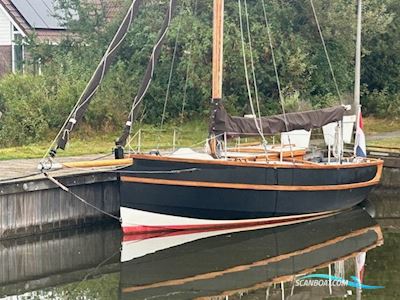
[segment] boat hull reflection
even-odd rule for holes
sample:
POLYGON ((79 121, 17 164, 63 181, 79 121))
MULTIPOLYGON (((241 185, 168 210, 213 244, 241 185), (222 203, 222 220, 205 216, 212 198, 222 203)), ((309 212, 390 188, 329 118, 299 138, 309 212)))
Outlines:
POLYGON ((317 268, 326 266, 337 260, 353 257, 361 251, 366 251, 381 244, 383 240, 380 228, 366 212, 360 209, 355 209, 322 219, 304 223, 264 229, 254 228, 248 231, 231 231, 203 232, 184 234, 179 232, 156 235, 144 235, 126 237, 122 247, 121 284, 121 299, 142 299, 152 297, 160 299, 184 299, 229 295, 270 285, 271 283, 292 280, 294 275, 313 272, 317 268))

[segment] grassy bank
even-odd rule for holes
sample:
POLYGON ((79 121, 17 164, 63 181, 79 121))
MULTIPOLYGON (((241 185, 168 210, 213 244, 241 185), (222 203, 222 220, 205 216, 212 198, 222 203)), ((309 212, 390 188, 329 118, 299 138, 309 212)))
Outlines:
POLYGON ((367 136, 367 145, 370 146, 386 147, 391 148, 400 148, 400 121, 397 119, 383 119, 371 117, 366 118, 364 123, 365 129, 364 129, 367 136))
MULTIPOLYGON (((143 125, 141 130, 140 137, 141 150, 145 151, 158 148, 163 149, 169 149, 173 147, 174 133, 175 130, 175 143, 176 147, 202 146, 207 136, 207 126, 206 122, 197 120, 188 122, 179 127, 173 124, 166 125, 161 132, 159 127, 148 125, 143 125)), ((66 151, 59 151, 58 156, 76 156, 88 154, 111 154, 114 146, 114 141, 120 134, 120 132, 105 133, 101 132, 99 133, 87 131, 85 132, 77 132, 75 136, 73 135, 67 147, 66 151)), ((0 149, 0 160, 39 158, 45 154, 54 136, 49 135, 48 139, 46 139, 38 143, 17 147, 13 147, 0 149)), ((137 133, 131 144, 132 149, 137 149, 139 140, 139 125, 132 131, 133 135, 137 133)))
POLYGON ((364 122, 364 129, 365 133, 370 135, 375 134, 379 135, 377 134, 388 132, 400 131, 400 121, 399 119, 389 118, 385 119, 372 117, 367 117, 369 118, 363 118, 364 122))
POLYGON ((395 148, 394 150, 400 151, 400 136, 396 136, 398 137, 391 137, 380 139, 367 141, 367 146, 374 146, 391 148, 395 148))

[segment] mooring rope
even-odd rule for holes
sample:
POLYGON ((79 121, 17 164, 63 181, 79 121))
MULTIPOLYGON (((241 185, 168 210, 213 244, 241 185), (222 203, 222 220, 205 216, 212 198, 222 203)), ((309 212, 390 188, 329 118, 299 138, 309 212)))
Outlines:
POLYGON ((30 178, 28 177, 33 177, 37 175, 39 175, 41 174, 40 170, 39 172, 36 172, 28 174, 15 177, 10 178, 0 179, 0 183, 11 183, 16 180, 30 178))
MULTIPOLYGON (((100 208, 90 203, 72 191, 66 186, 56 179, 47 173, 43 172, 44 176, 64 191, 70 194, 77 199, 86 205, 94 209, 99 212, 119 221, 122 224, 122 220, 121 218, 111 214, 100 208)), ((199 171, 199 168, 192 168, 184 169, 170 170, 160 171, 156 170, 148 171, 127 171, 121 170, 118 168, 114 170, 104 170, 103 172, 123 173, 130 174, 177 174, 189 172, 199 171)), ((82 169, 81 167, 76 169, 82 169)), ((119 167, 124 168, 125 167, 119 167)))
POLYGON ((96 275, 100 268, 104 266, 104 265, 115 257, 115 256, 120 254, 122 250, 118 249, 118 251, 116 251, 111 255, 98 264, 95 268, 86 274, 83 278, 76 286, 71 292, 67 291, 66 294, 67 297, 69 294, 73 294, 78 288, 92 276, 93 277, 96 275))
POLYGON ((75 193, 71 191, 71 190, 46 172, 43 172, 44 176, 64 191, 70 194, 83 203, 88 206, 94 209, 99 212, 108 216, 119 221, 121 223, 122 223, 122 219, 103 210, 90 203, 75 193))

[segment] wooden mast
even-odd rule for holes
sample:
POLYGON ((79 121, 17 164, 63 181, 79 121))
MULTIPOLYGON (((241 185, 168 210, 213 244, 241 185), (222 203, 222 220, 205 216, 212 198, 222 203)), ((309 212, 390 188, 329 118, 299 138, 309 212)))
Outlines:
POLYGON ((209 144, 210 154, 213 158, 218 158, 219 156, 217 148, 217 139, 221 137, 215 137, 215 124, 216 116, 219 110, 219 105, 222 98, 222 88, 223 66, 223 39, 224 5, 224 0, 214 0, 213 11, 213 44, 212 67, 212 107, 211 120, 209 144))
POLYGON ((222 86, 223 64, 223 39, 224 5, 224 0, 214 0, 214 4, 213 15, 214 13, 213 22, 213 54, 212 63, 213 67, 212 72, 212 96, 213 102, 217 102, 222 99, 222 86))

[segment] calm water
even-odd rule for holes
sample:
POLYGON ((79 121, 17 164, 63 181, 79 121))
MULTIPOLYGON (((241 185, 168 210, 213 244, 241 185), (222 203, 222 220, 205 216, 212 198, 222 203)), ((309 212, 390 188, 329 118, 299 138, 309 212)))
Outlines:
MULTIPOLYGON (((400 220, 393 218, 374 220, 362 208, 331 217, 306 223, 275 228, 260 228, 243 231, 193 232, 184 234, 178 233, 122 237, 118 226, 112 224, 98 228, 60 232, 23 239, 0 242, 0 299, 218 299, 322 299, 330 297, 337 299, 399 299, 400 265, 399 251, 400 245, 400 220), (329 286, 329 281, 313 281, 328 286, 310 286, 312 282, 299 279, 304 275, 315 274, 335 275, 352 281, 351 276, 355 275, 355 257, 362 251, 367 252, 362 283, 374 286, 385 286, 381 289, 360 291, 348 286, 329 286), (384 241, 382 246, 382 231, 384 241)), ((379 214, 394 203, 392 198, 389 204, 377 208, 379 214)))

